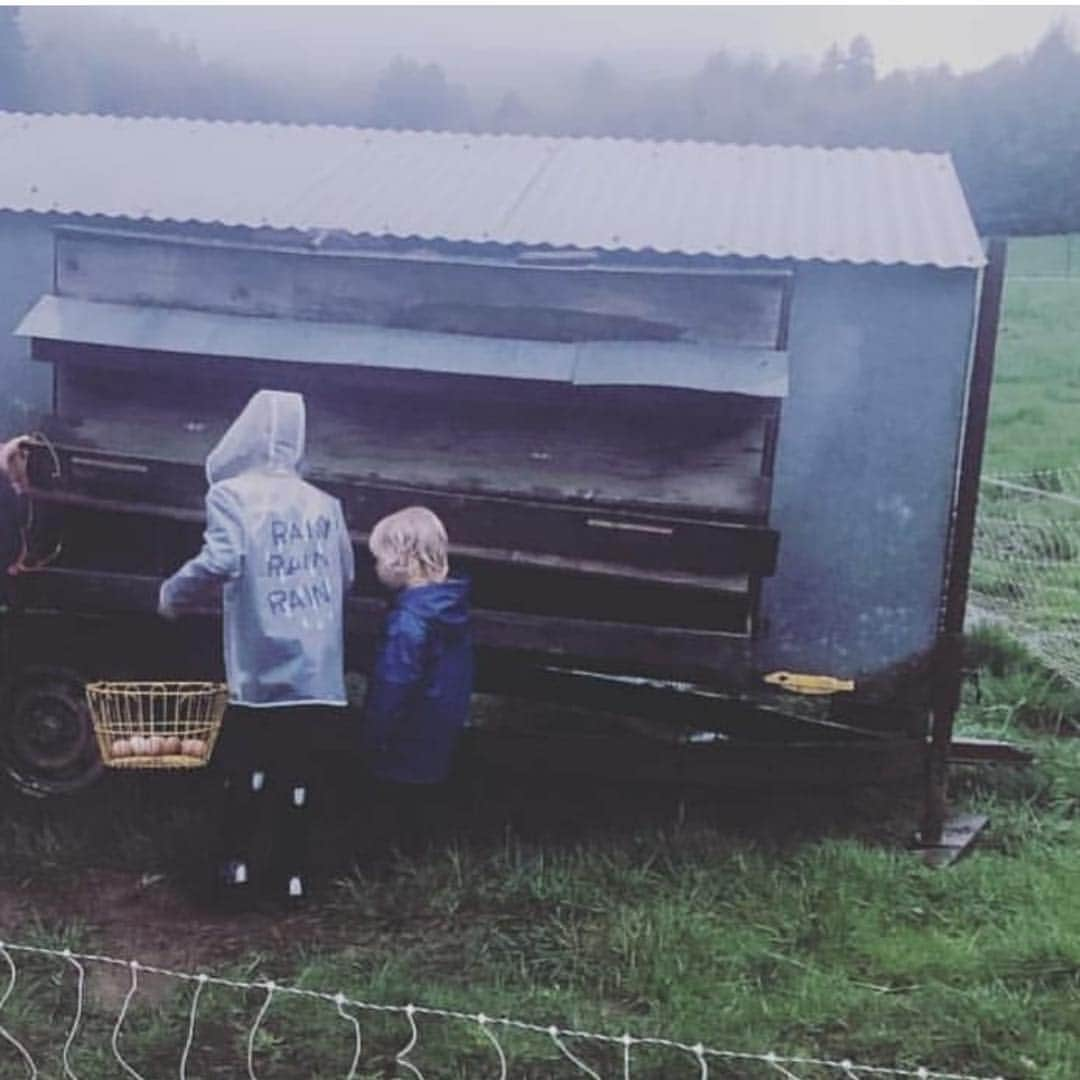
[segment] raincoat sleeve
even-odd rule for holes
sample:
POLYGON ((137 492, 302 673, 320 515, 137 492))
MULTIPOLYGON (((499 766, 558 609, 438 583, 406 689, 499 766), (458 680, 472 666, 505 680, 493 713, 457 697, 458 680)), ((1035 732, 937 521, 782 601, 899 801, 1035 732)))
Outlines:
POLYGON ((338 532, 340 543, 340 552, 343 590, 347 593, 355 582, 355 558, 351 540, 343 511, 339 502, 338 507, 338 532))
POLYGON ((159 595, 159 612, 166 615, 197 607, 217 599, 222 582, 237 578, 242 571, 244 554, 244 533, 238 497, 226 488, 215 486, 209 490, 206 500, 207 523, 202 550, 162 584, 159 595))
POLYGON ((364 716, 361 731, 361 748, 365 753, 376 754, 384 750, 421 684, 423 675, 424 631, 409 620, 391 615, 384 642, 378 653, 364 708, 364 716))

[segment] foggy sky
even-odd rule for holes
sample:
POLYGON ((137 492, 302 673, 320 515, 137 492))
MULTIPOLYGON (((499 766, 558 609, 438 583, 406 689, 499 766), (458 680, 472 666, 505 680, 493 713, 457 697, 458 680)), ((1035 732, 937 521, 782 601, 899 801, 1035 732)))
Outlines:
MULTIPOLYGON (((399 55, 442 64, 452 78, 499 77, 518 71, 525 56, 567 59, 600 56, 638 68, 639 73, 657 74, 694 64, 720 49, 739 55, 759 54, 770 61, 790 57, 816 62, 833 41, 845 45, 858 33, 866 34, 874 45, 880 75, 896 68, 931 67, 943 62, 959 72, 982 67, 1003 54, 1029 50, 1050 25, 1061 19, 1080 32, 1080 13, 1075 8, 1040 6, 758 6, 674 7, 525 7, 503 6, 366 7, 214 6, 110 8, 108 12, 194 44, 205 59, 224 59, 253 69, 331 78, 399 55)), ((64 20, 63 8, 24 8, 36 24, 64 20)))

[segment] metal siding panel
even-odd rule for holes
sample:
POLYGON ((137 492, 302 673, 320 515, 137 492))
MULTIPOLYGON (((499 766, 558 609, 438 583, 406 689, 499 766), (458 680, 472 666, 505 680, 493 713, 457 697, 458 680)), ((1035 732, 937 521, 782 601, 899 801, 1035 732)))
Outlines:
POLYGON ((689 142, 412 132, 268 124, 0 113, 0 209, 297 229, 334 229, 353 234, 689 254, 978 268, 985 260, 949 156, 888 150, 742 146, 689 142))
POLYGON ((800 269, 792 312, 791 385, 780 425, 770 522, 781 533, 777 571, 763 586, 762 608, 769 630, 756 645, 756 661, 763 670, 786 669, 860 679, 927 654, 936 637, 956 456, 963 420, 964 391, 977 275, 882 268, 812 266, 800 269))
POLYGON ((773 350, 635 342, 567 344, 420 332, 351 324, 234 315, 96 301, 45 294, 26 315, 13 333, 25 337, 152 351, 339 365, 350 365, 576 383, 580 385, 655 386, 778 397, 787 392, 787 354, 773 350))
POLYGON ((777 350, 657 343, 623 342, 593 342, 578 345, 573 381, 578 385, 606 385, 672 387, 709 392, 719 392, 780 398, 788 393, 787 353, 777 350))
POLYGON ((573 374, 574 347, 559 344, 459 337, 348 324, 230 315, 82 300, 49 295, 42 297, 14 332, 21 336, 152 351, 344 365, 353 365, 569 382, 573 374))

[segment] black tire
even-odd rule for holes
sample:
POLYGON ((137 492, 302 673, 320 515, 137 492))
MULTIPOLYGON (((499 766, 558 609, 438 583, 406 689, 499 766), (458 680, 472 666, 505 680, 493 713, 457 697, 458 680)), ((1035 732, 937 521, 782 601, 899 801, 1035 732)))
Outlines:
POLYGON ((68 794, 84 789, 98 780, 104 771, 85 698, 85 683, 76 673, 66 669, 35 667, 16 672, 4 695, 0 723, 0 770, 19 791, 27 795, 41 797, 68 794))

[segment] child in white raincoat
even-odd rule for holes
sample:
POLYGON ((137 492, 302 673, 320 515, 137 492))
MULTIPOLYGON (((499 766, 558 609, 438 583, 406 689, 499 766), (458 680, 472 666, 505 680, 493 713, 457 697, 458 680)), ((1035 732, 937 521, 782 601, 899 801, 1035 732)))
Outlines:
POLYGON ((313 755, 326 727, 344 724, 343 600, 354 579, 354 556, 340 502, 302 479, 299 471, 305 444, 305 407, 299 394, 264 390, 256 393, 207 458, 206 528, 203 548, 160 587, 159 610, 166 618, 204 605, 220 591, 223 611, 225 664, 231 705, 222 736, 222 749, 241 747, 250 765, 229 775, 221 838, 223 848, 218 881, 223 901, 239 908, 254 891, 294 903, 306 896, 306 841, 313 755), (260 826, 270 827, 273 856, 266 868, 252 865, 251 847, 260 826))

